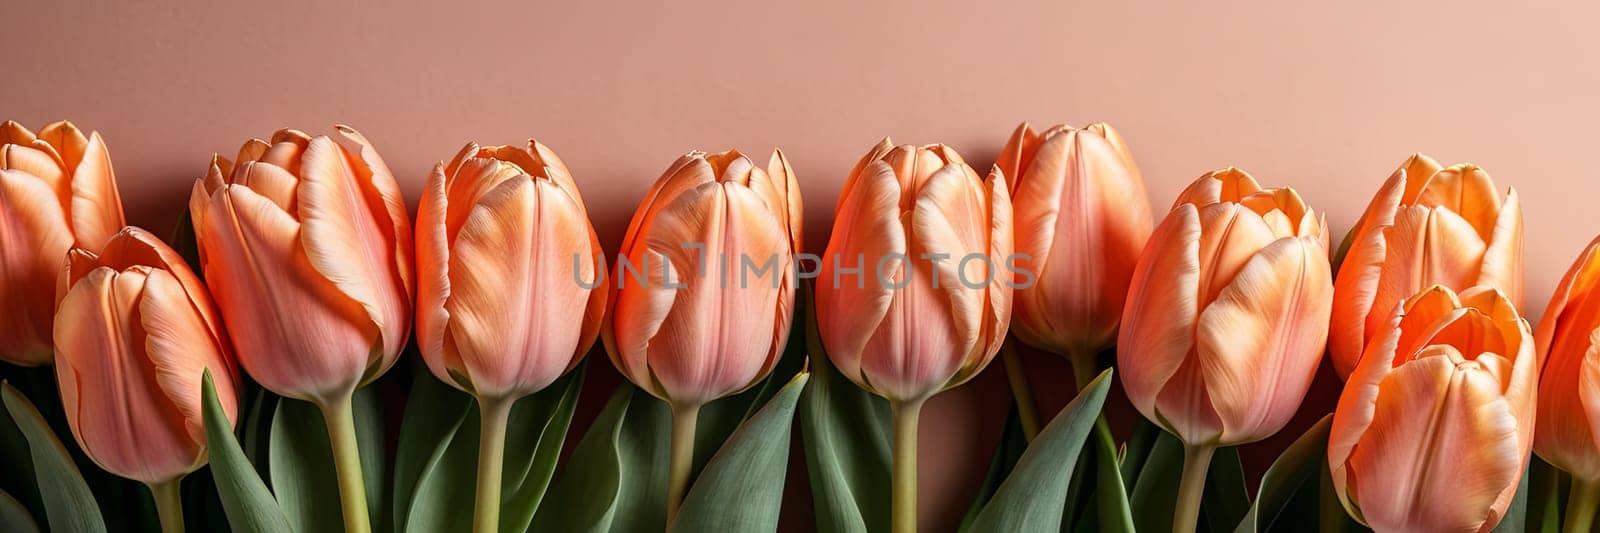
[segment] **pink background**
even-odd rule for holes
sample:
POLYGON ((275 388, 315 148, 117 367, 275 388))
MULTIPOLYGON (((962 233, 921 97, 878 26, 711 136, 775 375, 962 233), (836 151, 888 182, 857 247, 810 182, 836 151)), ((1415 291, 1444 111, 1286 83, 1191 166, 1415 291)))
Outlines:
MULTIPOLYGON (((1535 318, 1572 256, 1600 229, 1600 174, 1590 156, 1600 145, 1600 64, 1593 26, 1600 10, 1593 2, 1506 8, 1495 2, 1459 2, 1430 7, 1371 1, 1334 9, 1301 2, 1188 2, 1156 7, 1129 2, 910 3, 798 2, 780 6, 733 2, 579 2, 539 5, 511 1, 472 7, 414 2, 373 3, 288 1, 225 6, 207 2, 8 2, 0 7, 5 50, 0 116, 34 127, 64 117, 107 138, 131 221, 165 233, 212 152, 232 153, 242 141, 288 125, 324 134, 336 120, 356 126, 377 143, 413 203, 428 169, 470 140, 503 145, 534 136, 558 150, 576 174, 603 241, 614 246, 646 185, 684 150, 739 148, 763 161, 774 145, 790 154, 806 195, 808 248, 823 248, 837 191, 853 162, 884 134, 902 143, 948 142, 983 171, 1017 122, 1110 122, 1127 138, 1143 171, 1153 204, 1162 212, 1182 185, 1209 169, 1236 164, 1266 183, 1296 186, 1341 235, 1394 166, 1417 150, 1449 163, 1471 160, 1525 196, 1529 314, 1535 318)), ((972 384, 938 399, 923 420, 922 513, 928 526, 959 517, 992 449, 1007 400, 998 365, 972 384)), ((1064 362, 1034 355, 1036 388, 1071 387, 1064 362)), ((1068 393, 1043 391, 1047 404, 1063 404, 1068 393)), ((810 509, 791 503, 785 513, 802 520, 810 509)), ((1249 453, 1256 469, 1272 455, 1249 453)), ((1334 389, 1314 392, 1325 406, 1334 389)))

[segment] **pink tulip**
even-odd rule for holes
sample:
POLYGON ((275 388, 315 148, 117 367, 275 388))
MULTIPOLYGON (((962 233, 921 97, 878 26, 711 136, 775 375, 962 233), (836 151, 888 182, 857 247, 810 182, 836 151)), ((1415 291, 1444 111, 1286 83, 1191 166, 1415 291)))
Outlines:
POLYGON ((337 126, 342 138, 355 146, 348 147, 326 136, 313 137, 296 130, 279 130, 269 142, 256 139, 243 144, 236 163, 216 156, 207 176, 195 182, 190 204, 206 278, 226 319, 243 368, 263 386, 283 396, 320 402, 343 395, 381 375, 393 364, 410 331, 413 286, 411 229, 397 184, 373 147, 352 128, 337 126))
POLYGON ((230 425, 236 418, 237 372, 224 330, 205 288, 176 253, 145 230, 129 227, 114 235, 99 253, 81 248, 71 250, 59 280, 61 299, 55 320, 56 374, 69 427, 84 452, 105 471, 149 484, 156 501, 164 531, 181 530, 182 519, 179 480, 208 461, 202 402, 202 377, 210 370, 219 403, 230 425))
POLYGON ((1403 163, 1381 188, 1347 239, 1348 249, 1338 274, 1332 322, 1338 324, 1329 340, 1334 367, 1341 377, 1349 377, 1360 355, 1400 301, 1436 283, 1459 291, 1478 284, 1499 288, 1520 308, 1523 298, 1521 208, 1516 190, 1508 190, 1503 199, 1488 174, 1472 164, 1459 164, 1444 168, 1425 155, 1416 154, 1403 163))
POLYGON ((0 126, 0 294, 6 295, 6 308, 0 311, 0 360, 24 366, 42 365, 51 362, 52 319, 55 309, 54 281, 59 275, 63 259, 70 248, 98 251, 124 224, 122 206, 107 149, 98 133, 85 134, 70 122, 51 123, 36 134, 9 120, 0 126))
MULTIPOLYGON (((997 166, 1010 178, 1016 230, 1015 249, 1029 258, 1018 263, 1038 276, 1036 282, 1016 291, 1012 329, 1020 340, 1036 347, 1072 357, 1080 375, 1092 371, 1094 352, 1114 343, 1130 281, 1140 253, 1154 226, 1140 173, 1120 136, 1107 124, 1095 124, 1079 129, 1059 124, 1038 134, 1025 123, 1018 128, 1002 151, 997 166)), ((1094 376, 1078 375, 1080 383, 1094 376)))
POLYGON ((576 365, 594 342, 605 310, 606 288, 598 285, 603 274, 600 248, 574 180, 555 152, 532 140, 526 147, 468 145, 449 162, 436 165, 419 206, 416 246, 420 279, 417 310, 418 339, 424 361, 438 379, 481 397, 513 399, 541 390, 576 365))
POLYGON ((1500 522, 1517 489, 1532 446, 1538 372, 1534 341, 1528 326, 1504 293, 1489 287, 1473 287, 1459 294, 1437 285, 1402 302, 1378 330, 1346 384, 1335 414, 1327 453, 1334 488, 1351 515, 1378 531, 1488 532, 1500 522))

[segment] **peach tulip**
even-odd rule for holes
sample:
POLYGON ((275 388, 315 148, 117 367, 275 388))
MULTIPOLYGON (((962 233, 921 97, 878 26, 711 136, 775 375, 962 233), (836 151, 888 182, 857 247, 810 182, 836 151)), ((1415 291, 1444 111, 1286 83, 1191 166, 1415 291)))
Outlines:
POLYGON ((1015 221, 1015 250, 1023 259, 1018 263, 1037 279, 1015 291, 1014 334, 1026 344, 1071 357, 1079 384, 1092 379, 1095 352, 1114 343, 1132 273, 1153 227, 1151 213, 1140 174, 1122 138, 1108 125, 1099 122, 1080 129, 1060 124, 1038 134, 1026 123, 1019 126, 1003 149, 996 166, 1009 178, 1015 221))
POLYGON ((1492 287, 1472 287, 1458 294, 1443 285, 1436 285, 1408 299, 1391 311, 1345 385, 1333 421, 1327 454, 1334 487, 1349 514, 1377 531, 1489 532, 1499 523, 1517 490, 1532 445, 1537 372, 1534 338, 1507 295, 1492 287))
POLYGON ((1000 348, 1009 326, 1015 273, 1012 252, 1012 208, 1004 177, 998 167, 983 179, 952 149, 944 145, 896 146, 886 137, 856 164, 841 192, 832 234, 821 265, 815 296, 818 333, 830 359, 844 376, 890 402, 895 418, 891 527, 896 533, 915 531, 916 428, 920 410, 926 398, 970 380, 990 362, 1000 348))
POLYGON ((7 308, 0 312, 0 360, 29 367, 51 362, 52 319, 55 309, 55 282, 67 251, 75 247, 97 252, 124 224, 123 211, 107 149, 98 132, 86 135, 69 121, 50 124, 36 134, 15 122, 0 124, 0 294, 6 295, 7 308))
POLYGON ((424 361, 438 379, 481 397, 516 398, 541 390, 576 365, 594 342, 605 307, 607 291, 599 285, 602 276, 601 251, 576 185, 561 159, 547 147, 531 140, 526 147, 468 145, 448 163, 437 164, 419 205, 416 246, 420 282, 417 309, 417 337, 424 361))
POLYGON ((1477 284, 1501 289, 1519 309, 1523 300, 1522 257, 1522 219, 1519 199, 1514 187, 1502 198, 1488 174, 1472 164, 1459 164, 1444 168, 1423 154, 1413 155, 1401 165, 1381 188, 1347 238, 1348 249, 1338 273, 1332 322, 1337 325, 1329 341, 1336 372, 1347 379, 1363 351, 1400 301, 1435 283, 1458 291, 1477 284))
POLYGON ((1277 432, 1290 420, 1308 390, 1325 348, 1332 294, 1326 223, 1291 187, 1264 189, 1244 171, 1232 167, 1205 174, 1182 193, 1164 221, 1156 228, 1133 274, 1118 340, 1118 364, 1128 398, 1144 416, 1178 437, 1185 447, 1185 465, 1174 516, 1174 531, 1194 531, 1209 460, 1216 447, 1256 442, 1277 432))
POLYGON ((687 485, 696 413, 702 404, 748 389, 771 371, 787 343, 793 312, 796 274, 792 256, 800 247, 801 200, 795 175, 781 151, 774 151, 765 170, 736 150, 713 154, 694 151, 679 158, 654 184, 634 213, 622 243, 611 284, 611 314, 603 321, 602 336, 612 362, 629 381, 672 405, 674 430, 668 507, 669 523, 687 485))
POLYGON ((417 337, 423 360, 437 378, 477 397, 481 424, 475 531, 498 532, 506 425, 515 400, 543 389, 577 365, 595 340, 605 308, 606 295, 601 250, 574 181, 561 159, 549 148, 530 139, 525 147, 467 145, 448 163, 436 164, 419 206, 416 247, 420 280, 417 307, 417 337))
POLYGON ((1572 490, 1568 505, 1569 531, 1587 530, 1593 519, 1595 507, 1600 499, 1600 293, 1596 292, 1600 276, 1600 238, 1596 238, 1585 249, 1568 271, 1553 295, 1535 332, 1537 355, 1543 367, 1539 385, 1534 450, 1545 461, 1571 474, 1572 490))
POLYGON ((236 163, 215 156, 208 174, 194 183, 190 205, 205 274, 227 324, 245 371, 269 390, 293 398, 320 401, 346 394, 382 374, 393 364, 410 331, 412 293, 412 238, 405 207, 392 175, 369 142, 352 128, 336 127, 349 147, 326 136, 314 137, 290 128, 275 132, 270 142, 254 139, 241 146, 236 163))
POLYGON ((215 156, 208 174, 195 182, 189 202, 203 269, 245 370, 267 389, 284 396, 311 401, 322 409, 333 447, 347 532, 365 533, 369 525, 350 402, 354 390, 386 372, 395 361, 410 332, 414 291, 411 225, 396 182, 372 145, 354 129, 335 126, 344 142, 289 129, 277 131, 269 141, 251 140, 242 145, 235 163, 215 156))
POLYGON ((99 253, 81 247, 71 250, 59 278, 60 308, 55 317, 56 374, 68 425, 81 448, 101 469, 150 485, 164 530, 181 529, 179 480, 208 461, 202 404, 202 378, 209 369, 220 405, 230 424, 235 420, 238 375, 222 324, 205 287, 177 253, 145 230, 128 227, 97 247, 99 253))

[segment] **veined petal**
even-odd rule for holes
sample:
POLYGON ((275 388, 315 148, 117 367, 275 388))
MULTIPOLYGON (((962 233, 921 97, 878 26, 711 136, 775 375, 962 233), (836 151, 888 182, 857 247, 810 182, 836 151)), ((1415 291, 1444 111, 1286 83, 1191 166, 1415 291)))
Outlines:
POLYGON ((1396 217, 1394 225, 1385 229, 1388 255, 1383 265, 1371 312, 1366 317, 1366 328, 1370 330, 1377 327, 1385 317, 1386 311, 1406 298, 1432 285, 1442 285, 1456 290, 1472 285, 1478 274, 1478 268, 1485 246, 1471 227, 1453 212, 1417 206, 1402 208, 1396 217))
POLYGON ((73 232, 79 246, 97 250, 115 233, 125 225, 122 203, 106 148, 98 133, 92 133, 72 176, 70 213, 73 232))
POLYGON ((1253 211, 1238 204, 1224 202, 1199 206, 1199 219, 1202 229, 1199 239, 1198 259, 1201 270, 1200 282, 1196 295, 1199 302, 1211 302, 1232 280, 1251 257, 1277 239, 1265 221, 1253 211))
POLYGON ((231 354, 225 343, 215 336, 205 317, 201 315, 177 276, 165 270, 152 270, 148 276, 139 306, 140 324, 145 333, 143 352, 152 364, 155 381, 183 418, 189 439, 196 444, 206 442, 202 410, 202 378, 206 369, 211 371, 216 392, 230 425, 236 420, 237 377, 231 354))
POLYGON ((17 170, 0 170, 0 292, 15 299, 9 313, 0 313, 0 358, 17 364, 30 366, 49 363, 51 347, 51 325, 54 308, 56 281, 61 272, 63 258, 72 244, 72 238, 66 227, 65 215, 55 193, 41 181, 17 170))
POLYGON ((1494 287, 1503 291, 1519 309, 1524 302, 1523 253, 1523 224, 1519 196, 1514 188, 1507 193, 1504 205, 1499 209, 1492 229, 1489 233, 1488 247, 1483 253, 1477 284, 1494 287))
POLYGON ((452 296, 450 273, 451 250, 447 224, 450 202, 446 189, 445 163, 438 163, 424 187, 418 210, 415 238, 416 261, 419 280, 415 316, 418 347, 423 360, 433 374, 442 381, 465 389, 471 384, 458 382, 456 375, 464 375, 464 369, 455 348, 447 346, 447 331, 451 316, 446 304, 452 296))
POLYGON ((1479 233, 1480 240, 1489 241, 1501 207, 1501 199, 1490 176, 1480 168, 1471 164, 1457 164, 1439 170, 1429 177, 1417 197, 1415 204, 1428 207, 1443 207, 1456 213, 1479 233))
MULTIPOLYGON (((886 256, 908 253, 907 237, 900 219, 899 203, 902 192, 892 169, 885 163, 874 161, 850 182, 856 185, 841 199, 816 286, 816 318, 821 339, 833 363, 847 376, 859 376, 863 349, 869 339, 885 318, 894 297, 893 290, 877 281, 876 263, 886 256), (841 271, 859 267, 855 273, 841 271)), ((899 284, 902 275, 899 270, 890 270, 891 281, 899 284)))
POLYGON ((1588 344, 1582 352, 1563 351, 1551 353, 1546 360, 1538 388, 1538 398, 1534 447, 1540 457, 1578 478, 1590 480, 1600 479, 1600 428, 1595 417, 1600 414, 1600 330, 1590 328, 1586 337, 1588 344))
POLYGON ((1179 204, 1154 231, 1133 274, 1118 340, 1118 363, 1124 387, 1130 400, 1148 419, 1157 420, 1156 399, 1194 348, 1193 333, 1200 309, 1197 290, 1202 273, 1200 262, 1201 223, 1198 210, 1190 204, 1179 204))

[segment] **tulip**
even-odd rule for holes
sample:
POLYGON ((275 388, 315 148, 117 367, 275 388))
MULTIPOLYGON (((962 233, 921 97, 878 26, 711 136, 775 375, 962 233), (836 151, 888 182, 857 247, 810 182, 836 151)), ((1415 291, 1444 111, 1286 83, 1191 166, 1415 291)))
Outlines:
POLYGON ((702 404, 748 389, 769 374, 787 343, 794 303, 795 275, 792 256, 800 247, 801 200, 794 174, 782 151, 775 151, 764 171, 736 150, 713 154, 694 151, 679 158, 654 184, 634 213, 620 249, 610 301, 613 308, 602 324, 602 339, 613 363, 628 380, 671 405, 673 426, 667 510, 670 524, 686 488, 692 463, 695 420, 702 404))
POLYGON ((1381 188, 1345 241, 1348 248, 1338 272, 1332 321, 1338 325, 1329 341, 1334 366, 1341 378, 1348 378, 1364 350, 1400 301, 1436 283, 1458 291, 1477 284, 1498 288, 1520 309, 1523 299, 1522 260, 1522 224, 1520 203, 1514 187, 1501 199, 1489 174, 1472 164, 1459 164, 1444 168, 1423 154, 1415 154, 1402 164, 1381 188))
POLYGON ((224 412, 230 423, 236 418, 237 371, 217 313, 202 283, 173 250, 145 230, 129 227, 109 238, 99 253, 82 247, 71 250, 58 285, 61 299, 53 330, 57 355, 56 373, 68 424, 84 452, 100 467, 117 475, 147 483, 155 497, 164 531, 182 531, 181 499, 177 491, 182 477, 208 462, 202 410, 202 377, 209 368, 224 412))
POLYGON ((530 139, 526 147, 466 145, 449 163, 436 164, 418 208, 416 247, 420 280, 417 305, 417 335, 422 357, 433 374, 441 380, 476 397, 480 408, 481 430, 475 531, 498 532, 501 478, 507 419, 514 401, 545 388, 578 364, 596 339, 608 294, 597 278, 603 276, 599 245, 576 186, 563 161, 551 149, 530 139))
POLYGON ((1600 277, 1600 238, 1595 238, 1568 271, 1553 295, 1535 332, 1535 343, 1542 370, 1539 385, 1534 450, 1545 461, 1571 474, 1572 489, 1567 508, 1566 531, 1590 531, 1596 505, 1600 503, 1600 438, 1600 361, 1600 294, 1595 293, 1600 277))
POLYGON ((65 254, 74 247, 97 252, 124 224, 122 206, 106 146, 98 133, 92 132, 87 136, 69 121, 50 124, 36 134, 9 120, 0 126, 0 294, 5 294, 9 307, 0 313, 0 360, 27 367, 51 363, 52 321, 56 305, 55 285, 65 254))
POLYGON ((366 532, 369 526, 349 400, 354 390, 383 374, 394 362, 410 331, 412 295, 412 236, 404 204, 394 179, 371 144, 352 128, 336 126, 346 145, 325 136, 314 137, 290 128, 276 132, 270 142, 252 139, 241 147, 236 163, 214 156, 209 173, 194 184, 190 203, 203 269, 245 370, 267 389, 283 396, 310 401, 322 409, 334 449, 347 531, 366 532))
POLYGON ((1533 337, 1507 295, 1492 287, 1472 287, 1458 294, 1445 286, 1437 285, 1409 298, 1392 311, 1347 382, 1334 415, 1327 454, 1333 485, 1349 514, 1377 531, 1490 531, 1498 524, 1515 494, 1532 446, 1537 366, 1533 337))
POLYGON ((1164 221, 1156 228, 1135 269, 1119 333, 1118 363, 1128 398, 1144 416, 1178 437, 1187 450, 1174 531, 1193 531, 1210 456, 1217 447, 1255 442, 1276 433, 1290 420, 1308 390, 1325 348, 1332 293, 1325 217, 1310 208, 1292 188, 1263 189, 1245 171, 1229 168, 1205 174, 1182 193, 1164 221))
MULTIPOLYGON (((1016 225, 1015 246, 1023 267, 1035 278, 1030 284, 1026 278, 1016 292, 1013 322, 1015 335, 1021 342, 1068 357, 1079 389, 1095 376, 1095 353, 1114 342, 1133 269, 1153 227, 1151 213, 1140 174, 1122 138, 1108 125, 1099 122, 1080 129, 1060 124, 1038 134, 1026 123, 1020 125, 1002 150, 997 166, 1009 178, 1016 225)), ((1030 439, 1038 431, 1038 420, 1024 374, 1014 350, 1004 349, 1002 356, 1016 399, 1023 428, 1030 439)))
POLYGON ((856 164, 840 195, 835 223, 820 271, 815 298, 819 336, 836 368, 860 387, 889 400, 894 415, 892 529, 898 533, 916 530, 916 429, 921 406, 931 396, 964 383, 984 368, 998 352, 1008 329, 1014 285, 1012 265, 1012 211, 1004 177, 998 168, 983 180, 954 150, 943 145, 895 146, 886 137, 856 164))

